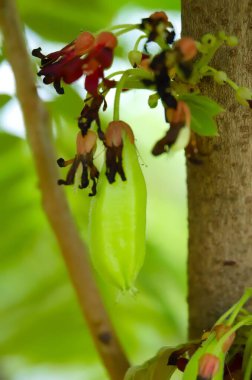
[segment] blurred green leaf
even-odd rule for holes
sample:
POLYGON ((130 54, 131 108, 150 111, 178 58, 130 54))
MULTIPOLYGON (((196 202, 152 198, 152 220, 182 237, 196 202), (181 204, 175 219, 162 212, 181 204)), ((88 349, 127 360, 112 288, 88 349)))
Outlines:
POLYGON ((214 118, 216 116, 220 113, 224 111, 222 107, 217 103, 211 99, 206 96, 192 94, 180 95, 180 99, 185 101, 189 107, 191 112, 191 129, 198 134, 204 136, 218 136, 218 130, 216 122, 214 118))
MULTIPOLYGON (((135 2, 130 3, 133 5, 140 5, 147 9, 149 8, 154 10, 155 9, 156 11, 165 10, 169 11, 170 10, 175 10, 180 11, 181 7, 181 3, 180 0, 159 0, 158 3, 156 1, 152 0, 139 0, 135 2)), ((126 4, 131 4, 124 0, 123 3, 126 4)))
POLYGON ((71 121, 77 125, 77 119, 80 114, 84 104, 83 100, 80 96, 74 89, 69 86, 65 86, 65 95, 58 95, 51 101, 46 103, 53 117, 58 118, 64 118, 68 121, 71 121))
MULTIPOLYGON (((18 5, 24 21, 28 26, 43 37, 49 40, 64 41, 64 42, 73 40, 81 31, 86 30, 96 32, 99 30, 110 26, 114 16, 118 13, 123 6, 141 6, 148 9, 157 9, 157 3, 153 0, 140 0, 130 3, 125 0, 118 2, 114 0, 110 1, 101 0, 97 0, 90 2, 78 0, 73 0, 70 2, 66 0, 45 0, 42 2, 31 2, 28 0, 18 0, 18 5)), ((180 0, 160 0, 158 4, 158 10, 180 10, 180 0)))
POLYGON ((168 361, 170 356, 174 351, 178 349, 178 347, 162 347, 159 351, 155 356, 147 361, 141 365, 135 366, 130 368, 127 372, 125 376, 124 380, 170 380, 177 367, 173 365, 168 365, 168 361))
POLYGON ((12 98, 10 95, 4 94, 0 94, 0 108, 4 107, 12 98))
POLYGON ((103 3, 99 1, 85 2, 78 0, 74 0, 70 2, 65 0, 61 1, 57 0, 45 0, 42 2, 31 2, 28 0, 19 0, 18 3, 24 22, 32 29, 46 39, 60 41, 71 41, 83 30, 96 31, 106 26, 110 21, 112 16, 106 8, 105 2, 103 3))

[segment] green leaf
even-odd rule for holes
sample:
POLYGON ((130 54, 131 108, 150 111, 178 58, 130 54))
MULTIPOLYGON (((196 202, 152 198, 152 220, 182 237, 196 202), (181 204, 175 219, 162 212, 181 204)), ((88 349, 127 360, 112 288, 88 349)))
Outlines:
POLYGON ((186 94, 179 97, 179 99, 184 101, 189 107, 191 112, 191 129, 198 134, 204 136, 218 136, 218 130, 216 122, 214 118, 216 116, 225 110, 217 103, 211 99, 206 96, 191 94, 186 94))
POLYGON ((4 94, 0 94, 0 108, 4 107, 12 98, 10 95, 4 94))
POLYGON ((85 30, 96 31, 109 25, 112 19, 112 15, 105 3, 101 1, 85 2, 78 0, 73 0, 70 2, 65 0, 59 1, 44 0, 43 2, 39 2, 33 3, 28 0, 19 0, 18 3, 24 22, 32 29, 43 37, 50 40, 63 42, 72 41, 81 31, 85 30))
MULTIPOLYGON (((46 39, 65 42, 73 40, 81 31, 86 30, 96 32, 101 29, 111 26, 114 17, 120 12, 120 8, 125 6, 129 7, 129 2, 125 0, 118 2, 114 0, 110 1, 100 0, 96 0, 91 2, 78 0, 69 1, 65 0, 59 1, 44 0, 43 2, 32 2, 29 0, 18 0, 19 8, 24 22, 32 29, 46 39)), ((158 4, 158 9, 162 9, 180 10, 180 0, 161 0, 158 4)), ((151 9, 156 9, 157 5, 156 1, 152 0, 139 0, 136 2, 132 3, 132 7, 140 6, 151 9)), ((135 11, 133 7, 132 13, 135 11)))
MULTIPOLYGON (((53 101, 47 102, 48 107, 51 112, 52 116, 57 119, 58 117, 65 118, 68 122, 72 121, 73 124, 77 126, 77 118, 80 114, 84 104, 83 100, 77 92, 70 86, 65 85, 65 95, 56 95, 53 101)), ((83 92, 84 94, 84 87, 83 92)))
POLYGON ((178 349, 178 347, 174 348, 168 347, 164 347, 159 350, 156 356, 155 356, 144 363, 142 365, 131 367, 126 374, 124 380, 156 380, 154 379, 163 380, 167 380, 171 378, 177 367, 172 365, 168 365, 168 360, 171 354, 178 349))
MULTIPOLYGON (((129 6, 129 4, 135 6, 140 6, 146 9, 150 9, 154 11, 164 10, 166 11, 169 18, 172 22, 172 17, 169 17, 169 10, 175 10, 180 11, 181 7, 181 1, 179 0, 159 0, 158 5, 156 1, 157 0, 139 0, 129 3, 129 1, 127 0, 124 0, 120 1, 120 6, 129 6)), ((114 0, 108 3, 112 4, 111 5, 111 9, 118 11, 116 12, 120 11, 117 1, 114 0)), ((103 0, 101 1, 104 3, 107 1, 103 0)))

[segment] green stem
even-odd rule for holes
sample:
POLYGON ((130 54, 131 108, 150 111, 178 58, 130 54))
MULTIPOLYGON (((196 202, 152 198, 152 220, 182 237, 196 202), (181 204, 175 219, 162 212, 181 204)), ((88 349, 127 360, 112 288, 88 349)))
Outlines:
POLYGON ((225 334, 220 338, 213 351, 214 354, 218 354, 218 352, 220 352, 222 346, 228 338, 230 336, 237 330, 245 325, 252 325, 252 316, 251 316, 244 318, 244 319, 235 325, 225 334))
POLYGON ((135 29, 138 29, 138 25, 132 25, 128 27, 115 33, 115 36, 119 37, 119 36, 127 33, 135 29))
POLYGON ((136 24, 121 24, 113 26, 107 30, 114 30, 118 29, 127 28, 134 26, 134 27, 138 27, 138 25, 136 24))
POLYGON ((125 71, 126 70, 120 70, 118 71, 117 71, 113 73, 112 73, 105 78, 106 79, 110 79, 115 76, 123 74, 125 71))
MULTIPOLYGON (((112 73, 103 79, 107 79, 108 80, 114 77, 115 76, 123 74, 125 71, 123 70, 119 70, 121 71, 117 71, 113 73, 112 73)), ((106 86, 104 85, 104 81, 102 81, 98 86, 98 90, 103 89, 101 90, 106 90, 106 86)), ((110 89, 108 89, 108 92, 107 90, 106 94, 108 93, 110 89)))
POLYGON ((228 84, 228 85, 236 91, 240 88, 239 87, 235 82, 228 78, 224 81, 228 84))
POLYGON ((234 311, 232 313, 229 319, 228 320, 228 325, 232 325, 234 322, 241 309, 246 302, 251 298, 252 294, 252 289, 250 288, 246 290, 244 294, 241 298, 235 305, 234 311))
POLYGON ((145 38, 147 38, 147 36, 145 35, 141 35, 136 41, 135 46, 134 44, 134 49, 132 50, 138 50, 138 46, 141 40, 145 38))
POLYGON ((143 89, 153 91, 155 90, 155 86, 150 86, 146 87, 146 86, 143 82, 138 80, 139 79, 134 79, 128 78, 130 79, 126 79, 125 84, 125 88, 130 89, 143 89))
POLYGON ((218 40, 213 48, 209 50, 206 54, 203 54, 199 61, 195 63, 192 77, 194 82, 197 83, 201 78, 200 72, 200 68, 208 65, 208 64, 211 60, 215 54, 218 49, 223 45, 224 41, 222 40, 218 40))
POLYGON ((246 370, 245 368, 244 380, 251 380, 252 368, 252 358, 251 355, 247 365, 246 370))
MULTIPOLYGON (((206 66, 207 70, 206 71, 203 75, 204 76, 211 76, 215 74, 215 73, 219 73, 217 72, 219 71, 210 66, 206 66)), ((235 82, 228 78, 226 79, 225 79, 224 83, 228 84, 233 90, 237 91, 239 88, 239 87, 235 82)))
POLYGON ((121 78, 117 84, 115 97, 114 102, 114 107, 113 120, 115 121, 120 120, 120 109, 119 111, 120 105, 120 99, 121 93, 124 87, 125 87, 126 79, 130 76, 140 79, 148 79, 153 80, 153 74, 145 70, 137 68, 138 69, 130 69, 124 72, 124 73, 121 78))
POLYGON ((215 326, 221 324, 222 324, 226 321, 227 326, 228 325, 232 325, 237 316, 241 310, 244 304, 248 301, 251 296, 252 298, 252 288, 248 288, 238 302, 235 304, 220 317, 215 324, 215 326), (229 317, 228 321, 225 320, 229 317))

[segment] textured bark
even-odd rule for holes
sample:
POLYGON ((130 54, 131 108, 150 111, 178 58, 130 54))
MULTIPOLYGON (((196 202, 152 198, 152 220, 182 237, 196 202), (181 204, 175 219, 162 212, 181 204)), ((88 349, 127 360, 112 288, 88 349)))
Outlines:
MULTIPOLYGON (((204 93, 211 96, 225 107, 226 112, 218 117, 219 137, 211 139, 207 138, 199 138, 200 151, 204 154, 203 163, 200 167, 188 163, 187 167, 189 222, 189 261, 188 265, 189 277, 189 329, 191 338, 197 336, 206 328, 210 327, 219 316, 238 299, 246 287, 252 286, 252 127, 252 110, 241 106, 236 102, 233 92, 226 86, 215 86, 210 80, 201 86, 204 93)), ((239 38, 239 46, 234 48, 224 47, 217 53, 212 64, 215 68, 224 70, 240 86, 252 87, 252 0, 213 0, 209 1, 195 0, 182 0, 182 23, 183 35, 190 35, 197 38, 208 32, 213 33, 223 30, 228 34, 235 35, 239 38)))

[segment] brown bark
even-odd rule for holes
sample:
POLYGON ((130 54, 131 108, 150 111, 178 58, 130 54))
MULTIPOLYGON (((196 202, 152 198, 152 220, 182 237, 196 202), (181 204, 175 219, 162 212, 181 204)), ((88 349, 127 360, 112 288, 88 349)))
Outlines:
POLYGON ((44 209, 57 239, 74 288, 78 298, 83 315, 86 321, 98 352, 109 375, 112 380, 122 380, 129 364, 121 346, 105 309, 95 282, 87 254, 87 248, 80 237, 72 217, 62 189, 57 184, 58 174, 56 168, 56 159, 50 139, 50 123, 49 116, 45 107, 38 96, 30 61, 26 48, 21 24, 17 12, 14 0, 0 0, 0 26, 3 34, 7 57, 12 67, 15 76, 17 93, 21 106, 26 126, 27 134, 32 151, 37 171, 44 209))
MULTIPOLYGON (((218 86, 209 81, 202 86, 203 92, 212 97, 224 106, 227 111, 218 117, 219 137, 213 138, 199 138, 200 151, 205 154, 202 166, 197 166, 187 163, 189 239, 189 260, 188 265, 189 277, 188 281, 189 287, 189 328, 191 338, 199 335, 203 329, 210 327, 219 316, 241 295, 245 288, 252 285, 252 126, 252 110, 239 105, 236 101, 232 90, 225 86, 218 86)), ((197 39, 205 33, 213 33, 223 30, 228 34, 238 36, 239 44, 236 48, 222 47, 214 59, 212 65, 216 68, 226 71, 229 77, 241 86, 252 87, 252 0, 213 0, 209 1, 195 0, 182 0, 182 23, 183 35, 190 35, 197 39)))

